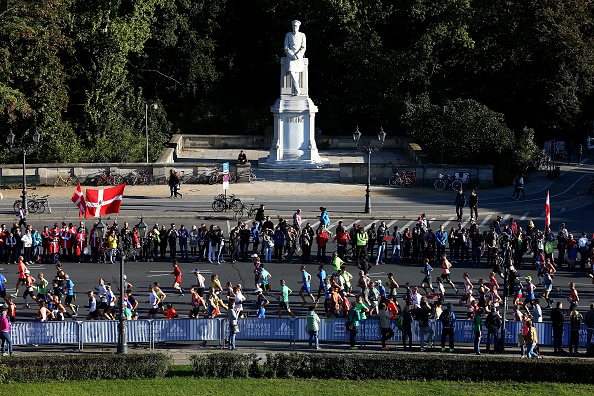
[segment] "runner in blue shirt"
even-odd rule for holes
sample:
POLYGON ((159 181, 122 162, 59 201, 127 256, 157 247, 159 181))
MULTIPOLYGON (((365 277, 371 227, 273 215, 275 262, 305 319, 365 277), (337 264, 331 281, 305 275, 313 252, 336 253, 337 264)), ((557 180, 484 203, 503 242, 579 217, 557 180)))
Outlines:
POLYGON ((306 272, 306 268, 302 265, 300 269, 302 273, 302 280, 297 282, 303 284, 302 286, 299 294, 303 301, 302 306, 305 306, 307 303, 305 299, 304 295, 306 292, 315 304, 315 299, 312 293, 311 292, 311 276, 310 274, 306 272))
POLYGON ((325 270, 323 265, 320 265, 318 269, 319 269, 319 272, 317 276, 319 280, 319 287, 317 297, 314 303, 318 303, 319 301, 320 296, 321 296, 325 289, 324 284, 324 282, 327 276, 327 274, 325 270))

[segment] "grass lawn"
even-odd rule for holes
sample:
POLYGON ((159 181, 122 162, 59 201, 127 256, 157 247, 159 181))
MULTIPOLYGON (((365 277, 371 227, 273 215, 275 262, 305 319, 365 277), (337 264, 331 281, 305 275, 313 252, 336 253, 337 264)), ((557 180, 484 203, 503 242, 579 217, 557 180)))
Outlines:
POLYGON ((594 385, 539 383, 515 383, 503 382, 499 383, 489 382, 482 383, 434 382, 376 381, 307 380, 303 379, 285 380, 249 379, 196 379, 186 376, 175 376, 170 378, 145 380, 110 380, 48 383, 4 384, 0 385, 0 395, 36 395, 41 388, 58 395, 99 395, 103 396, 128 395, 161 395, 189 396, 202 395, 236 395, 234 396, 261 394, 266 395, 375 395, 423 395, 469 395, 481 393, 490 395, 540 395, 553 394, 557 396, 566 395, 594 395, 594 385))

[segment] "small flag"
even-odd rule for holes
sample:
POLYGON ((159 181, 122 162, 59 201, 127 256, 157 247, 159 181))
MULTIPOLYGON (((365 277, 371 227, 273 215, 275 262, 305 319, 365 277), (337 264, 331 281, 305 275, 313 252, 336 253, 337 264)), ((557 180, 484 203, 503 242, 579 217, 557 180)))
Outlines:
POLYGON ((82 191, 80 184, 79 182, 77 188, 75 191, 72 197, 72 201, 75 205, 79 207, 79 217, 86 213, 86 209, 85 200, 83 196, 82 191))
POLYGON ((550 226, 550 202, 549 191, 547 191, 546 206, 546 228, 548 229, 550 226))

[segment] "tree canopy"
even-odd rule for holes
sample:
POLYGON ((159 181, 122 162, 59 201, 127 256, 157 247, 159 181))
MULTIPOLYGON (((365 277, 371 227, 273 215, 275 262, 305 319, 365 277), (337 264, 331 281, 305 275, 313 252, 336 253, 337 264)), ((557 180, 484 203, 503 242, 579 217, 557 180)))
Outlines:
MULTIPOLYGON (((357 124, 364 131, 376 131, 381 125, 390 135, 412 135, 425 145, 429 155, 437 162, 431 137, 440 132, 439 120, 430 105, 446 106, 450 136, 457 137, 445 145, 466 144, 464 152, 451 151, 445 162, 496 162, 515 148, 534 145, 525 143, 533 137, 538 142, 554 137, 576 145, 591 132, 594 78, 593 6, 589 0, 406 0, 391 2, 376 0, 304 0, 295 4, 279 0, 242 1, 218 0, 4 0, 0 5, 0 117, 5 134, 11 128, 19 139, 29 139, 36 127, 42 134, 42 147, 31 160, 53 162, 82 161, 143 161, 145 153, 145 116, 148 122, 150 159, 154 161, 172 133, 223 134, 260 134, 273 122, 269 109, 278 96, 279 59, 283 56, 282 42, 292 19, 299 19, 308 38, 307 56, 310 60, 310 95, 320 109, 316 122, 325 135, 351 134, 357 124)), ((0 162, 15 160, 5 147, 0 150, 0 162)))

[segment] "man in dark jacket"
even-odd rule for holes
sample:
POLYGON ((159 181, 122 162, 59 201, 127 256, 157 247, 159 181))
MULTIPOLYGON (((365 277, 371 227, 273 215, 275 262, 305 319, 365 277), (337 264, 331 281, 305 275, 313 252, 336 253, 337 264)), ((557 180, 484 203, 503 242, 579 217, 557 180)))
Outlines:
POLYGON ((491 335, 493 336, 494 344, 493 353, 498 353, 499 351, 500 339, 502 322, 497 308, 493 308, 486 318, 486 326, 488 331, 487 338, 487 347, 486 349, 487 353, 490 353, 490 347, 491 335))
POLYGON ((562 302, 557 302, 556 308, 552 310, 551 314, 551 318, 553 330, 553 337, 554 353, 566 353, 562 348, 563 327, 564 321, 564 315, 562 311, 562 302))
POLYGON ((456 196, 455 202, 456 208, 457 221, 461 221, 463 217, 463 207, 464 207, 466 203, 466 199, 462 189, 461 188, 456 196))

